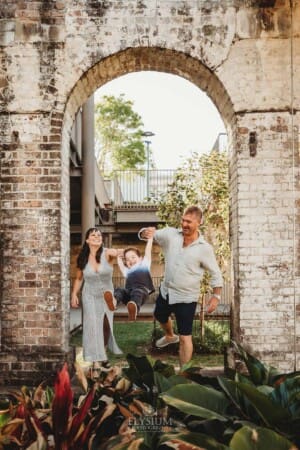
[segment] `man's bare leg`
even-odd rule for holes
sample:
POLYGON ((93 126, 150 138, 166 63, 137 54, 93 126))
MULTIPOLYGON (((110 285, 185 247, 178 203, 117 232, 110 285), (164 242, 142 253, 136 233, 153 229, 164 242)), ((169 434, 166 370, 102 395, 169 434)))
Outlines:
POLYGON ((180 338, 179 349, 179 357, 180 367, 181 367, 192 359, 193 349, 192 336, 190 335, 180 335, 179 340, 180 338))
POLYGON ((173 327, 171 317, 170 319, 169 317, 168 322, 164 323, 160 323, 162 329, 164 330, 167 341, 169 337, 169 339, 170 339, 174 337, 173 327))

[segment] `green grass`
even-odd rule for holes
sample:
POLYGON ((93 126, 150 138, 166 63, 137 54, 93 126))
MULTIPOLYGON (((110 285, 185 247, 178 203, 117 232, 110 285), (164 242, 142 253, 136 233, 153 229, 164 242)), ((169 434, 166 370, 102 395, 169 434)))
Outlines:
MULTIPOLYGON (((124 353, 123 355, 114 355, 109 352, 108 355, 111 363, 119 363, 122 365, 126 365, 126 355, 130 353, 136 356, 146 355, 153 360, 160 359, 170 364, 178 365, 178 346, 170 346, 164 350, 154 349, 152 346, 152 339, 154 328, 153 322, 114 322, 114 332, 117 343, 124 353)), ((205 324, 209 331, 205 331, 208 337, 206 346, 199 345, 199 338, 194 336, 194 345, 195 351, 193 357, 193 366, 209 367, 222 366, 224 361, 220 342, 226 342, 226 334, 229 330, 217 324, 217 337, 213 331, 214 327, 213 323, 205 324), (216 351, 221 352, 220 354, 216 354, 216 351)), ((82 347, 82 334, 79 332, 71 338, 70 344, 78 347, 82 347)), ((155 330, 156 330, 156 340, 162 335, 159 325, 157 324, 155 330)))

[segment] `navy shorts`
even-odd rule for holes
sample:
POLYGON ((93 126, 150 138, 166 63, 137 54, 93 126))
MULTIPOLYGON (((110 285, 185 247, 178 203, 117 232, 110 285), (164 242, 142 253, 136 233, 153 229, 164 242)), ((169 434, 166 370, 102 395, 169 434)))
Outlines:
POLYGON ((156 300, 156 303, 154 311, 154 316, 159 322, 163 324, 167 323, 171 313, 174 313, 176 319, 177 329, 179 335, 192 335, 192 331, 193 321, 197 304, 197 302, 187 303, 179 303, 170 305, 168 299, 163 298, 160 292, 156 300))

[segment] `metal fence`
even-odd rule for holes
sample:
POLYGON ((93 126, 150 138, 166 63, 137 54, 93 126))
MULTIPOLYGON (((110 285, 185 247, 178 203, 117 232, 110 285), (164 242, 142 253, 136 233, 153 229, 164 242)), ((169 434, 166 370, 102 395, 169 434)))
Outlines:
POLYGON ((114 172, 113 185, 111 191, 111 199, 116 207, 121 206, 127 208, 135 208, 140 205, 151 204, 156 205, 157 201, 166 190, 169 185, 173 182, 175 171, 173 170, 133 170, 131 171, 118 171, 114 172))

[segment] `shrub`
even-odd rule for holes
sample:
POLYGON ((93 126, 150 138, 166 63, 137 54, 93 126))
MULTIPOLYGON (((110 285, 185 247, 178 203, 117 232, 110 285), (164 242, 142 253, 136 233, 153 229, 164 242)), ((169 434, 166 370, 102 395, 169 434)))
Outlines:
POLYGON ((128 366, 122 370, 115 367, 108 373, 103 372, 96 382, 87 377, 76 363, 77 378, 82 388, 77 397, 72 390, 67 364, 59 371, 53 388, 42 385, 32 391, 22 388, 20 393, 9 393, 2 403, 3 409, 0 413, 0 448, 5 449, 53 450, 120 449, 164 450, 170 448, 221 450, 296 450, 300 444, 299 430, 300 422, 300 374, 296 372, 286 374, 264 364, 236 344, 236 350, 247 367, 247 374, 232 371, 225 377, 203 377, 199 368, 184 366, 177 375, 173 366, 159 361, 152 361, 146 356, 127 355, 128 366))

